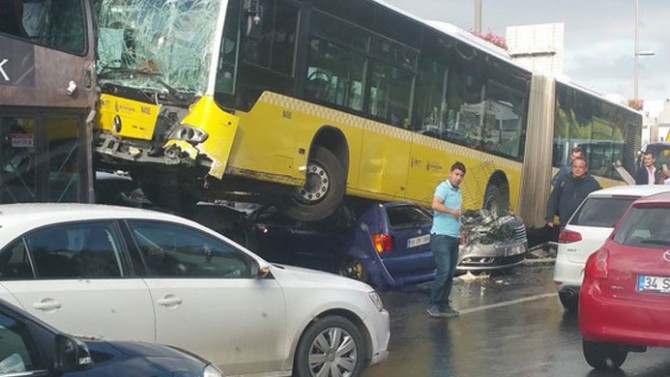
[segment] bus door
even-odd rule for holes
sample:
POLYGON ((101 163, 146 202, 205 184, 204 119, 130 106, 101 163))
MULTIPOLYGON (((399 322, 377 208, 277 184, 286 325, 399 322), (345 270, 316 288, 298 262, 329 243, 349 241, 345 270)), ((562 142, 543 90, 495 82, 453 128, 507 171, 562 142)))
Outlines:
POLYGON ((63 201, 88 201, 92 197, 91 139, 91 125, 86 126, 87 119, 92 119, 95 101, 94 52, 95 48, 92 16, 89 0, 0 0, 0 154, 0 202, 63 201), (82 186, 82 179, 88 182, 82 186))
POLYGON ((94 44, 93 27, 88 0, 2 0, 0 6, 0 105, 79 108, 92 108, 95 99, 94 82, 94 44))
POLYGON ((20 111, 13 113, 5 109, 0 116, 0 153, 1 157, 0 192, 0 203, 33 202, 86 202, 90 198, 86 186, 89 176, 86 149, 81 146, 86 144, 85 125, 82 114, 72 113, 55 113, 50 110, 43 110, 37 113, 27 113, 20 111))

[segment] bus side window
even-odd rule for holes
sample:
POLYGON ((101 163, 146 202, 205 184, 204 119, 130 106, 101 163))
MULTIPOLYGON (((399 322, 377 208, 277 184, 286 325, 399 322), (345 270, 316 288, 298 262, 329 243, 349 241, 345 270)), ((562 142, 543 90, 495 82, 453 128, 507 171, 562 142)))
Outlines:
POLYGON ((4 0, 0 2, 0 33, 5 33, 27 39, 28 35, 24 27, 23 20, 24 9, 23 0, 4 0))
POLYGON ((247 62, 285 74, 292 75, 295 49, 297 38, 297 29, 299 14, 299 8, 282 0, 260 0, 260 6, 255 17, 245 17, 246 30, 252 30, 253 34, 247 35, 244 45, 244 58, 247 62), (260 25, 254 24, 260 22, 260 25))

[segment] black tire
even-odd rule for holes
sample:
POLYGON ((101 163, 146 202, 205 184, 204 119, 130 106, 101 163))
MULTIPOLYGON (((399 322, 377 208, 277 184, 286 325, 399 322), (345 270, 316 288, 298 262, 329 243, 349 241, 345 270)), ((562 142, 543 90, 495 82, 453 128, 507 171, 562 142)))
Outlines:
POLYGON ((327 368, 327 373, 323 376, 333 376, 330 368, 338 368, 341 375, 347 375, 353 377, 359 377, 365 367, 366 353, 364 342, 360 331, 352 322, 341 316, 329 316, 317 320, 306 329, 302 336, 296 351, 293 376, 298 377, 313 377, 319 375, 320 370, 327 368), (325 341, 328 345, 328 349, 322 349, 325 341))
POLYGON ((341 204, 345 194, 346 186, 346 171, 340 162, 330 150, 319 146, 315 150, 308 163, 305 186, 298 188, 283 207, 283 212, 285 216, 298 221, 312 222, 324 219, 333 213, 341 204))
POLYGON ((345 257, 340 263, 338 269, 338 274, 342 276, 346 277, 366 283, 369 283, 369 279, 368 274, 363 265, 360 261, 354 257, 345 257))
POLYGON ((610 343, 582 340, 584 358, 590 366, 596 369, 617 369, 623 364, 629 352, 619 345, 610 343))
POLYGON ((569 312, 577 312, 578 308, 578 295, 576 294, 568 295, 564 293, 559 293, 559 299, 565 310, 569 312))
POLYGON ((140 180, 139 185, 146 198, 153 204, 157 206, 181 214, 191 212, 199 200, 197 197, 187 190, 177 185, 171 183, 149 182, 140 180))
POLYGON ((484 203, 483 208, 491 212, 491 213, 495 218, 506 215, 509 211, 509 204, 508 193, 506 196, 506 190, 502 189, 495 185, 489 184, 487 187, 484 197, 484 203))

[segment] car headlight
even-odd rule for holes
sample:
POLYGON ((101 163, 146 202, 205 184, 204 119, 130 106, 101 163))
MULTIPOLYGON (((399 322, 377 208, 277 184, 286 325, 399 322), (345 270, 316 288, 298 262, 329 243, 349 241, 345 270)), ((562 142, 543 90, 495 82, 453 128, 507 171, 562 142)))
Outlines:
POLYGON ((179 125, 170 135, 169 139, 175 139, 198 143, 204 142, 207 139, 208 135, 207 133, 200 129, 192 126, 186 125, 179 125))
POLYGON ((211 364, 206 367, 205 368, 203 372, 203 377, 223 377, 223 373, 215 366, 211 364))
POLYGON ((376 307, 379 311, 382 311, 384 307, 383 304, 382 300, 378 293, 376 291, 372 291, 368 293, 371 300, 376 307))

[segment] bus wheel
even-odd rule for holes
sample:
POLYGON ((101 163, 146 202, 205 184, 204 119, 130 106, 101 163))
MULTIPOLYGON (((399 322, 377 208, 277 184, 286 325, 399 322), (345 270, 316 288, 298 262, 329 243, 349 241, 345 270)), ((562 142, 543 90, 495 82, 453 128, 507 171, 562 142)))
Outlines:
POLYGON ((495 185, 488 185, 484 197, 484 204, 483 208, 489 211, 494 217, 498 217, 503 216, 509 211, 509 204, 507 199, 507 195, 504 194, 502 189, 495 185))
POLYGON ((295 220, 311 222, 324 219, 335 211, 341 203, 344 197, 346 186, 346 176, 344 167, 330 150, 319 146, 308 162, 304 186, 299 188, 294 192, 284 210, 285 215, 295 220))

